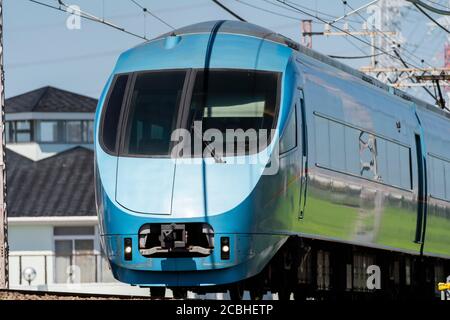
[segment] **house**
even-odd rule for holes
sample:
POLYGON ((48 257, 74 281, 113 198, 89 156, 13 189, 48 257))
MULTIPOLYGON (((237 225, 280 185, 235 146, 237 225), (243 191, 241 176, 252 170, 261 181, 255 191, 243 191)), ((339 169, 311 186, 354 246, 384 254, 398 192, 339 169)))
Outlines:
POLYGON ((7 202, 9 237, 9 271, 11 288, 25 288, 55 291, 74 291, 101 293, 139 294, 148 295, 148 290, 133 287, 116 282, 113 278, 106 261, 102 256, 98 233, 94 189, 93 122, 97 101, 91 98, 52 87, 44 87, 6 100, 6 132, 7 202))

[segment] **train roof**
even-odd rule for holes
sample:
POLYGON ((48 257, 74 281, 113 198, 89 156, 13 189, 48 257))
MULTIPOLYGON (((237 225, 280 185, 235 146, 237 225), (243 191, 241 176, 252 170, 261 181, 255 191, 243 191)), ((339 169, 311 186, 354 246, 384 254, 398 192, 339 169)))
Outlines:
MULTIPOLYGON (((405 100, 415 103, 417 106, 433 112, 450 119, 450 114, 442 110, 437 107, 410 95, 404 91, 391 87, 376 79, 325 55, 303 46, 289 38, 265 28, 246 22, 228 20, 223 22, 218 31, 219 34, 235 34, 255 37, 282 44, 287 46, 312 58, 320 61, 363 80, 373 85, 405 100)), ((165 38, 172 35, 209 34, 219 21, 207 21, 183 27, 162 35, 153 40, 165 38)))

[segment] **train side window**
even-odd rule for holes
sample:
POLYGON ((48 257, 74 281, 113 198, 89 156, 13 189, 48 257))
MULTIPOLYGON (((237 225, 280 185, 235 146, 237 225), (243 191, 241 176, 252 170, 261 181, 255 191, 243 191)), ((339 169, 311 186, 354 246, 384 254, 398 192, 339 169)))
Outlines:
POLYGON ((389 142, 387 142, 387 164, 388 162, 387 172, 384 174, 382 174, 382 177, 389 177, 389 184, 394 185, 400 186, 401 184, 400 173, 400 168, 401 162, 400 164, 399 146, 396 144, 389 142))
POLYGON ((433 158, 434 166, 434 193, 437 198, 444 199, 445 197, 445 190, 444 169, 444 163, 441 159, 433 158))
POLYGON ((446 192, 446 199, 449 200, 450 200, 450 163, 448 162, 446 162, 445 167, 445 174, 446 192))
POLYGON ((429 156, 427 160, 427 173, 429 184, 429 188, 428 188, 430 195, 432 195, 433 196, 435 194, 434 189, 434 175, 433 177, 434 171, 434 164, 433 157, 429 156))
POLYGON ((411 169, 410 148, 389 140, 383 138, 376 135, 316 114, 315 120, 316 140, 316 153, 317 165, 344 173, 357 176, 398 187, 410 190, 412 188, 411 177, 411 169))
POLYGON ((445 160, 437 157, 438 156, 429 155, 428 160, 429 158, 428 165, 429 169, 430 185, 430 194, 434 197, 439 199, 444 200, 450 201, 450 161, 445 160))
POLYGON ((388 173, 389 164, 388 159, 388 144, 389 142, 383 139, 378 139, 377 142, 377 165, 379 180, 380 181, 387 184, 393 184, 394 180, 392 179, 388 173))
POLYGON ((280 151, 279 149, 280 154, 282 154, 292 150, 293 149, 297 146, 297 120, 296 122, 297 116, 297 106, 294 106, 293 110, 290 115, 285 127, 285 129, 280 140, 280 151))
POLYGON ((345 134, 343 125, 335 122, 330 121, 329 126, 330 145, 331 165, 332 168, 341 171, 346 171, 345 154, 345 134))
POLYGON ((100 136, 103 145, 106 150, 112 153, 117 153, 117 133, 119 121, 120 116, 124 98, 126 86, 128 81, 129 75, 119 75, 115 80, 109 95, 107 103, 105 105, 105 109, 103 112, 103 117, 100 136))
POLYGON ((316 157, 318 164, 326 167, 330 167, 330 151, 329 124, 328 120, 321 117, 315 117, 315 128, 316 150, 316 157))
POLYGON ((345 137, 345 153, 344 151, 345 157, 346 169, 350 174, 359 175, 361 170, 359 150, 359 145, 354 141, 358 141, 360 132, 353 128, 344 125, 345 137))

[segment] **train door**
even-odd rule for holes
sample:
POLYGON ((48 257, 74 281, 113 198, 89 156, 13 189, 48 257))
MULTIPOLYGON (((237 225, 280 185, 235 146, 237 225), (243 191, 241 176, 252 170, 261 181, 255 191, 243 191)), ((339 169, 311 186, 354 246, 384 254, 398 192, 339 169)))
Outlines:
POLYGON ((300 198, 299 219, 303 219, 305 213, 307 196, 308 179, 307 174, 308 176, 308 159, 307 136, 307 132, 306 111, 304 94, 303 90, 299 88, 298 111, 297 115, 298 117, 298 122, 300 130, 297 131, 301 136, 299 140, 301 143, 301 173, 300 198))
POLYGON ((423 249, 425 244, 425 237, 427 213, 427 198, 428 194, 427 185, 427 159, 425 147, 425 139, 421 121, 419 115, 415 112, 416 117, 419 128, 419 132, 414 134, 415 145, 416 149, 417 165, 417 179, 418 183, 417 194, 417 216, 416 233, 414 241, 415 242, 421 245, 420 250, 421 254, 423 253, 423 249))
MULTIPOLYGON (((415 142, 417 162, 418 178, 417 211, 417 220, 415 238, 415 242, 421 245, 421 252, 423 249, 425 237, 426 222, 427 206, 427 179, 426 162, 426 158, 424 150, 423 139, 423 133, 415 133, 415 142)), ((419 124, 420 126, 420 119, 419 124)))

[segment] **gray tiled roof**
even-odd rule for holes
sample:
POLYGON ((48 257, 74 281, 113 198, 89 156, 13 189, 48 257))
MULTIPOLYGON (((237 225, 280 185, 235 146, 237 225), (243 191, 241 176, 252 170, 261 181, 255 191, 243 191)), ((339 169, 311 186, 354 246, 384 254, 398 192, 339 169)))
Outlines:
POLYGON ((67 91, 49 86, 6 99, 5 107, 6 113, 35 112, 81 112, 94 113, 97 105, 97 100, 92 98, 67 91))
POLYGON ((82 147, 75 147, 51 157, 35 162, 8 149, 6 153, 7 159, 7 202, 8 216, 13 217, 71 216, 96 216, 94 189, 94 158, 93 151, 82 147))

